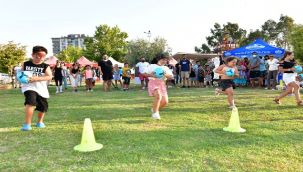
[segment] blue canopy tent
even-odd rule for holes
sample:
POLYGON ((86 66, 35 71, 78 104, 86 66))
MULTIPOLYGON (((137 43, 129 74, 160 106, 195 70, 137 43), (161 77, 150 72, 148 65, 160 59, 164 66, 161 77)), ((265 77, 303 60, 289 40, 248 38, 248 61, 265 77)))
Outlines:
POLYGON ((225 51, 223 55, 225 56, 223 57, 232 56, 240 58, 251 57, 253 52, 256 52, 259 56, 263 56, 272 54, 273 55, 277 58, 279 58, 283 57, 285 51, 284 49, 275 47, 270 45, 261 39, 257 39, 252 43, 245 46, 234 49, 233 50, 225 51))

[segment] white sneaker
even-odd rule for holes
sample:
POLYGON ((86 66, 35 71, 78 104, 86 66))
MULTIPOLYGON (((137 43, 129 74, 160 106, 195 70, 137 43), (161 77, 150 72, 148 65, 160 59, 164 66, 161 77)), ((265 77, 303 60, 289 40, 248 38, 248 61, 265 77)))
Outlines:
POLYGON ((153 119, 160 120, 161 118, 159 112, 155 113, 153 113, 152 116, 153 119))
POLYGON ((56 93, 57 94, 60 92, 57 90, 56 93))
POLYGON ((266 90, 268 90, 267 86, 265 89, 266 90))
POLYGON ((275 91, 273 90, 277 90, 273 88, 272 90, 275 91))
POLYGON ((93 92, 93 89, 89 90, 92 92, 93 92))
POLYGON ((145 87, 142 87, 142 90, 145 90, 145 87))

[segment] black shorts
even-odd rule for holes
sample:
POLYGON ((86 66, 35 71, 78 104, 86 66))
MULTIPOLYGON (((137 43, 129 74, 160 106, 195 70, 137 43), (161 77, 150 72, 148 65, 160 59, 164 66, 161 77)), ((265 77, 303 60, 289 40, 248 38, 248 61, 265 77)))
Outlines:
POLYGON ((253 79, 260 77, 260 71, 250 71, 250 78, 253 79))
POLYGON ((204 77, 198 77, 198 81, 200 82, 204 82, 204 77))
POLYGON ((104 74, 103 76, 102 74, 102 78, 104 81, 108 81, 113 79, 113 75, 111 74, 104 74))
POLYGON ((234 84, 233 80, 229 79, 222 79, 221 81, 220 79, 219 85, 222 89, 222 91, 224 91, 229 88, 232 87, 233 89, 237 88, 235 86, 235 82, 234 84))
POLYGON ((267 76, 267 71, 260 71, 260 77, 264 78, 265 77, 267 76))
POLYGON ((123 81, 124 84, 129 85, 130 83, 130 77, 122 77, 123 81))
POLYGON ((45 98, 41 96, 36 92, 34 91, 29 90, 24 92, 25 100, 25 101, 24 105, 27 105, 36 106, 35 110, 39 111, 40 112, 47 112, 48 110, 48 105, 47 98, 45 98))

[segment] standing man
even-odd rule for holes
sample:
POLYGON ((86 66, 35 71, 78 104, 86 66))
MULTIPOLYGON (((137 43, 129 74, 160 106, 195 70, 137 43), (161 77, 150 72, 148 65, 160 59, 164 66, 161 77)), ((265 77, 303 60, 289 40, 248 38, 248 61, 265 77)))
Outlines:
POLYGON ((98 64, 99 71, 102 76, 103 82, 103 88, 105 92, 111 91, 110 90, 111 86, 113 77, 113 65, 111 61, 109 60, 107 55, 103 55, 102 59, 98 64))
POLYGON ((182 81, 183 79, 183 84, 182 88, 188 87, 189 89, 189 73, 191 70, 190 62, 186 57, 184 54, 182 61, 181 59, 180 61, 181 75, 182 81))
MULTIPOLYGON (((252 88, 254 87, 254 83, 256 79, 257 80, 259 81, 260 73, 260 61, 261 61, 256 52, 253 52, 252 55, 252 57, 249 61, 250 78, 250 83, 252 88)), ((259 85, 260 87, 260 82, 259 85)))
POLYGON ((141 86, 142 90, 143 90, 148 87, 148 77, 147 77, 144 75, 143 75, 147 68, 148 68, 149 64, 150 63, 146 62, 144 57, 141 57, 140 62, 136 64, 136 67, 140 68, 139 69, 139 78, 141 82, 141 86), (144 87, 144 83, 145 81, 145 85, 144 87))

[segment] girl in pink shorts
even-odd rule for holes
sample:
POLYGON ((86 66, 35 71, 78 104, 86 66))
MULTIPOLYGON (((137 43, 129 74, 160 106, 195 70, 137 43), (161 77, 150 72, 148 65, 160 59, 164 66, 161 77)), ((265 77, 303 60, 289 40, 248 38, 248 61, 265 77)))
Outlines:
POLYGON ((161 53, 162 54, 158 54, 152 61, 150 66, 145 70, 144 75, 148 77, 149 77, 148 90, 149 96, 153 96, 154 98, 152 109, 152 118, 155 119, 160 119, 159 109, 165 107, 168 103, 168 96, 165 81, 166 79, 170 79, 174 78, 172 73, 167 66, 163 66, 167 63, 167 59, 168 60, 166 55, 161 53), (155 72, 157 68, 162 68, 163 70, 163 75, 162 77, 155 74, 155 72))

